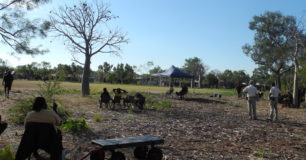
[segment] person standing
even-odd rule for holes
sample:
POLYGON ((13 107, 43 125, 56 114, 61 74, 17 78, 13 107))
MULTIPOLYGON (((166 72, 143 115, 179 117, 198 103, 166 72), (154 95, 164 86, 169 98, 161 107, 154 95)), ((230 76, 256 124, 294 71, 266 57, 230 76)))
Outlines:
POLYGON ((275 83, 272 83, 272 86, 269 93, 270 107, 270 114, 268 120, 271 120, 272 122, 274 115, 274 111, 275 113, 275 119, 277 122, 278 118, 278 107, 277 109, 278 102, 278 98, 281 92, 280 89, 275 86, 275 83))
POLYGON ((3 79, 2 84, 4 86, 5 96, 7 98, 9 98, 9 92, 10 92, 13 80, 14 79, 12 73, 11 75, 11 71, 8 71, 6 75, 5 75, 3 79))
POLYGON ((256 112, 256 103, 258 96, 258 91, 254 85, 255 84, 253 80, 250 80, 249 85, 242 90, 244 91, 242 92, 247 93, 248 107, 249 118, 255 120, 257 119, 256 112))

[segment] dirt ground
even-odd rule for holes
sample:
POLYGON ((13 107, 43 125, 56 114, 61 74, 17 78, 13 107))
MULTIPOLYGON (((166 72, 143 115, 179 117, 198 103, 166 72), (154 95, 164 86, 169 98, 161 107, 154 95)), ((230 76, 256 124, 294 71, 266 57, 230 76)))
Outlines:
MULTIPOLYGON (((166 98, 172 102, 172 107, 167 110, 160 110, 146 109, 142 111, 130 111, 126 109, 119 109, 113 110, 105 109, 99 110, 98 105, 98 94, 85 98, 75 94, 68 94, 57 97, 62 100, 61 104, 68 108, 72 112, 74 117, 84 117, 87 121, 90 129, 86 132, 80 133, 72 133, 63 131, 63 144, 67 151, 66 158, 72 160, 80 159, 96 146, 91 144, 91 140, 146 135, 156 136, 164 139, 165 143, 157 146, 163 150, 164 160, 190 160, 213 159, 255 159, 262 156, 266 159, 305 159, 306 155, 306 109, 280 108, 279 111, 279 121, 275 122, 270 122, 266 121, 269 113, 268 101, 263 99, 257 102, 257 108, 258 120, 249 120, 247 115, 246 100, 235 97, 224 97, 220 98, 210 97, 206 95, 187 95, 183 101, 176 98, 166 98), (102 119, 99 123, 94 120, 94 115, 100 115, 102 119), (257 157, 253 155, 257 152, 257 157)), ((9 144, 14 152, 15 152, 19 144, 24 127, 20 125, 9 123, 8 129, 0 136, 0 148, 9 144)), ((13 92, 12 99, 5 99, 3 95, 0 98, 0 111, 3 120, 9 119, 6 112, 15 102, 16 98, 24 96, 25 93, 30 91, 23 91, 21 92, 13 92)), ((128 159, 134 159, 132 155, 134 149, 122 149, 128 159)), ((166 99, 162 95, 153 95, 157 100, 166 99)))

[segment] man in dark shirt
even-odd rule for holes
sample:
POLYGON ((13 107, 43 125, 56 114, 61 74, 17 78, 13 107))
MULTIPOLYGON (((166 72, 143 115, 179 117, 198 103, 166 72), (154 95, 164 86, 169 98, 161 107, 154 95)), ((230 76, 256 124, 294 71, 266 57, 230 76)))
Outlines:
POLYGON ((9 97, 9 92, 10 92, 13 80, 14 79, 12 73, 11 75, 11 71, 8 71, 6 75, 5 75, 3 79, 2 84, 4 87, 5 95, 8 99, 9 97))

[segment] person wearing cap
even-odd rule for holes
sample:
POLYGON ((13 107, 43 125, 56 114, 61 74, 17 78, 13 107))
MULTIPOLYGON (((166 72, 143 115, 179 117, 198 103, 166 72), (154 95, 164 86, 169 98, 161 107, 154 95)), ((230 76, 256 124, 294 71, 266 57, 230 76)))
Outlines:
POLYGON ((270 107, 270 114, 268 120, 271 120, 272 122, 274 115, 274 111, 275 113, 275 119, 277 122, 278 118, 278 107, 277 109, 278 102, 278 98, 281 92, 280 89, 275 86, 275 83, 272 83, 272 86, 269 93, 270 107))
POLYGON ((247 93, 248 107, 249 118, 255 120, 257 119, 256 112, 256 101, 258 97, 258 91, 256 87, 253 85, 255 84, 253 80, 250 80, 249 85, 242 90, 244 91, 242 92, 247 93))

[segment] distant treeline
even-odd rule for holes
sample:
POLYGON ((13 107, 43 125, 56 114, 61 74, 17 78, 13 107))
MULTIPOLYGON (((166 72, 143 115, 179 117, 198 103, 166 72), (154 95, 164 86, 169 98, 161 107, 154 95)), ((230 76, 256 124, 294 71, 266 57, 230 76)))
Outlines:
MULTIPOLYGON (((233 71, 228 69, 223 72, 217 70, 213 70, 207 73, 203 72, 200 76, 195 74, 194 70, 198 69, 190 65, 195 63, 190 60, 200 60, 196 57, 194 58, 186 59, 186 63, 180 69, 188 73, 195 75, 194 86, 204 88, 224 88, 231 89, 243 84, 247 84, 250 79, 255 80, 258 85, 263 89, 270 85, 272 83, 273 79, 272 75, 264 68, 258 68, 254 69, 252 77, 243 70, 233 71)), ((64 81, 81 82, 82 74, 83 70, 82 66, 72 63, 71 65, 63 64, 58 64, 56 67, 52 68, 49 62, 33 63, 25 65, 21 65, 14 68, 8 67, 4 61, 0 59, 0 75, 2 78, 6 70, 13 70, 15 79, 40 80, 47 80, 51 78, 57 78, 64 81)), ((114 66, 104 61, 103 65, 99 65, 97 71, 91 71, 90 76, 90 81, 93 82, 118 83, 125 84, 159 85, 159 79, 151 77, 150 74, 166 71, 157 66, 153 66, 153 63, 148 63, 148 66, 141 66, 141 68, 148 68, 147 73, 141 74, 136 74, 137 67, 122 63, 114 66)), ((293 71, 290 71, 281 78, 284 89, 289 89, 292 85, 293 71)), ((182 83, 190 85, 190 79, 172 79, 172 84, 177 86, 182 83)), ((164 79, 162 84, 166 85, 170 85, 170 79, 164 79)), ((199 64, 204 66, 202 62, 199 64)))

